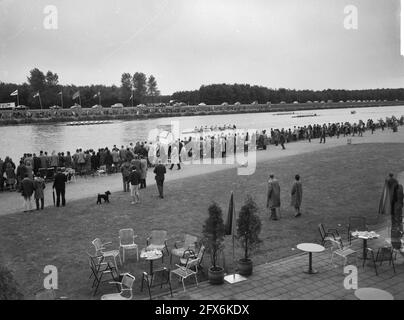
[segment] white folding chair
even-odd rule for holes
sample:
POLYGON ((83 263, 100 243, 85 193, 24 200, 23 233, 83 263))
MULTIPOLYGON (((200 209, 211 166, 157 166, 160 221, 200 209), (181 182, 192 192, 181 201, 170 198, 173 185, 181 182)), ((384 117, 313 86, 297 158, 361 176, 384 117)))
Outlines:
POLYGON ((128 273, 124 273, 121 282, 110 282, 110 284, 115 284, 120 286, 120 293, 106 294, 101 297, 101 300, 131 300, 133 297, 133 285, 135 281, 135 277, 128 273), (125 295, 126 292, 129 292, 129 296, 125 295))
POLYGON ((332 244, 331 249, 332 254, 331 255, 331 262, 335 267, 334 260, 334 256, 336 255, 342 257, 344 260, 344 267, 347 263, 348 257, 352 255, 355 255, 356 266, 357 264, 357 252, 353 250, 348 246, 344 246, 342 242, 342 240, 335 240, 331 238, 328 241, 332 244))
POLYGON ((184 291, 186 291, 185 287, 184 280, 191 276, 195 276, 196 285, 198 286, 198 281, 197 277, 199 261, 198 259, 194 259, 188 261, 185 267, 177 264, 176 265, 178 268, 171 271, 170 276, 173 274, 177 275, 181 281, 183 286, 184 291), (192 269, 195 268, 195 270, 192 269))
POLYGON ((109 258, 113 258, 114 260, 115 266, 117 270, 118 268, 116 258, 119 257, 119 261, 122 266, 122 263, 119 250, 112 250, 104 251, 106 250, 105 246, 111 244, 112 242, 101 243, 103 242, 98 238, 97 238, 93 240, 92 243, 94 246, 95 247, 96 255, 102 255, 105 259, 109 258))
POLYGON ((135 245, 134 239, 138 236, 134 234, 134 230, 130 228, 126 228, 128 229, 123 229, 119 230, 119 232, 120 250, 122 247, 123 258, 123 262, 125 262, 125 251, 128 250, 136 250, 137 261, 138 259, 139 261, 138 246, 136 243, 135 245))

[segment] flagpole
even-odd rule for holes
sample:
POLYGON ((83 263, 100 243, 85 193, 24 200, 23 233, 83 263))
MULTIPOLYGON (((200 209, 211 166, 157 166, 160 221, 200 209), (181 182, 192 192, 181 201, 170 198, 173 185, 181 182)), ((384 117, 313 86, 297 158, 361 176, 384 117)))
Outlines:
MULTIPOLYGON (((234 270, 233 274, 233 278, 235 281, 236 267, 235 269, 236 264, 235 259, 235 239, 234 230, 234 226, 236 222, 235 217, 235 205, 234 200, 233 201, 233 205, 232 220, 233 221, 232 228, 232 235, 233 253, 233 266, 234 270)), ((234 195, 232 190, 232 192, 233 198, 234 199, 234 195)))
POLYGON ((17 89, 17 106, 21 105, 19 103, 19 92, 17 89))
POLYGON ((61 104, 62 110, 64 108, 63 103, 63 91, 61 91, 61 104))
POLYGON ((42 104, 41 99, 39 91, 38 94, 40 105, 41 111, 42 109, 42 104))
MULTIPOLYGON (((236 266, 235 251, 235 233, 236 213, 234 201, 234 193, 235 192, 231 191, 231 198, 230 203, 232 204, 228 205, 233 207, 231 209, 232 210, 231 215, 229 215, 228 216, 228 221, 232 220, 231 221, 231 229, 230 231, 232 235, 232 242, 233 262, 233 266, 234 270, 232 275, 225 276, 225 278, 224 278, 227 282, 231 284, 236 283, 247 280, 247 279, 239 274, 236 275, 236 270, 237 264, 236 266)), ((230 207, 229 208, 229 213, 230 214, 230 207)))
POLYGON ((81 96, 79 92, 79 103, 82 108, 81 100, 81 96))

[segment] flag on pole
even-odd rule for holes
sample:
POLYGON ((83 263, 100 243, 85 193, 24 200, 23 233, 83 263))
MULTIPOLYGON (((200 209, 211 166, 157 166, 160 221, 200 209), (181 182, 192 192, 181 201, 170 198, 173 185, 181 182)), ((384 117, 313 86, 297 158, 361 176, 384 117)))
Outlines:
POLYGON ((96 98, 100 96, 100 92, 99 92, 92 97, 95 98, 96 98))
POLYGON ((39 97, 39 92, 38 92, 32 97, 34 98, 39 97))
POLYGON ((17 96, 18 94, 18 89, 16 90, 9 95, 11 96, 17 96))
POLYGON ((62 91, 61 90, 58 94, 58 95, 62 95, 62 91))
POLYGON ((228 214, 225 225, 225 235, 233 235, 233 222, 235 209, 234 204, 234 196, 232 191, 231 196, 231 198, 230 198, 228 214))
POLYGON ((80 96, 80 91, 76 91, 78 92, 74 93, 72 98, 75 99, 79 98, 80 96))

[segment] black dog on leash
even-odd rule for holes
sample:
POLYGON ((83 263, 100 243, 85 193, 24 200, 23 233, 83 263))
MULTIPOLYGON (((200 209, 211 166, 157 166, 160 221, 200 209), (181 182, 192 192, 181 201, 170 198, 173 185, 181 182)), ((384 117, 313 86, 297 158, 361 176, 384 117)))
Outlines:
POLYGON ((107 191, 103 194, 98 194, 97 197, 97 204, 101 204, 101 201, 103 198, 104 202, 105 203, 109 203, 109 195, 111 195, 111 192, 109 191, 107 191))

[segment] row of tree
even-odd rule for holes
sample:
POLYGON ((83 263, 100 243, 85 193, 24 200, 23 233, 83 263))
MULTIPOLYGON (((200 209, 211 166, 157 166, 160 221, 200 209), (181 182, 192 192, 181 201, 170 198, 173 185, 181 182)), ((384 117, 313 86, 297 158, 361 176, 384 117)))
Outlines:
POLYGON ((49 71, 45 74, 40 70, 36 68, 31 70, 26 82, 20 85, 0 82, 0 102, 17 102, 16 97, 9 95, 17 89, 18 93, 19 104, 28 106, 35 109, 40 108, 40 101, 44 109, 54 105, 62 106, 62 96, 63 98, 63 107, 67 108, 81 101, 82 107, 90 107, 99 103, 99 98, 98 93, 100 93, 102 105, 108 107, 116 103, 121 103, 125 106, 162 102, 169 102, 170 96, 161 97, 158 88, 156 78, 151 74, 148 78, 144 73, 136 72, 133 76, 129 73, 122 74, 120 87, 115 86, 95 85, 85 86, 65 85, 63 86, 59 85, 59 78, 57 74, 49 71), (76 92, 80 92, 80 99, 73 99, 73 96, 76 92), (40 97, 35 95, 39 92, 40 97))
POLYGON ((306 90, 292 90, 283 88, 277 89, 272 89, 260 86, 253 86, 246 84, 211 84, 213 85, 201 86, 199 90, 174 92, 172 99, 190 104, 191 105, 196 105, 203 102, 209 105, 219 105, 225 102, 232 104, 238 102, 245 104, 249 104, 255 101, 263 105, 268 102, 275 103, 282 103, 280 102, 292 103, 296 101, 300 103, 305 103, 308 101, 327 101, 331 100, 335 102, 353 100, 358 101, 369 100, 386 100, 390 101, 399 100, 404 100, 404 89, 376 89, 354 90, 335 90, 329 89, 320 91, 306 90))
POLYGON ((33 108, 40 108, 40 98, 35 94, 39 92, 42 105, 45 109, 55 105, 61 106, 63 97, 63 106, 67 108, 80 101, 83 107, 90 107, 99 103, 99 91, 101 98, 101 104, 106 107, 116 103, 121 103, 125 106, 154 103, 167 103, 172 100, 192 105, 196 105, 202 102, 211 105, 218 105, 224 102, 231 104, 238 102, 246 105, 256 101, 261 104, 269 102, 274 104, 282 102, 289 103, 297 102, 302 103, 310 101, 327 101, 331 100, 335 102, 353 100, 386 100, 390 101, 399 100, 404 100, 404 89, 378 89, 356 90, 335 90, 329 89, 320 91, 306 90, 274 89, 261 86, 253 86, 246 84, 214 84, 200 87, 199 90, 176 92, 170 96, 161 96, 158 87, 156 78, 151 74, 148 78, 143 72, 136 72, 132 75, 124 72, 121 77, 121 87, 100 85, 80 86, 71 85, 60 86, 58 74, 49 71, 45 74, 41 70, 34 68, 27 78, 28 82, 20 85, 0 82, 0 102, 12 102, 14 98, 9 95, 17 89, 19 94, 19 103, 33 108), (73 95, 80 91, 80 100, 73 99, 73 95))

